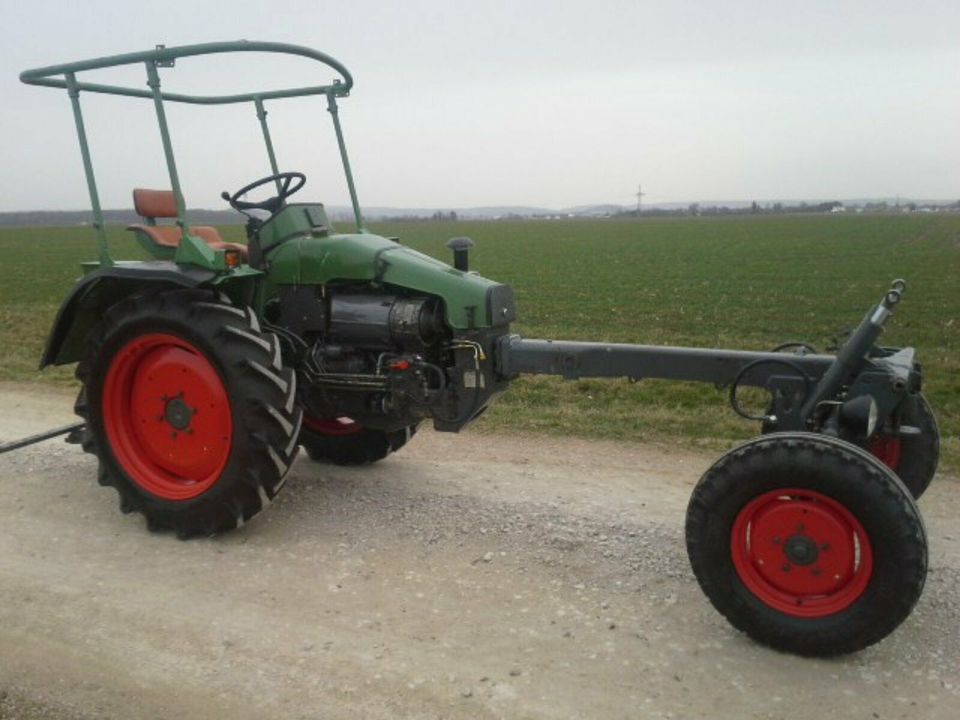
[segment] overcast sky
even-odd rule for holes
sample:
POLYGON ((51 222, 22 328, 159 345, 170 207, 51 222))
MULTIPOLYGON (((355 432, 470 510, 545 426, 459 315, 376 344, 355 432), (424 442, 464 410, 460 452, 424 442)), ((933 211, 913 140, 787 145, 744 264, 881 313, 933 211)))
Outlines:
MULTIPOLYGON (((0 47, 0 160, 0 210, 85 208, 89 205, 66 92, 20 84, 16 75, 28 68, 166 45, 247 38, 308 45, 331 54, 352 70, 357 85, 340 109, 362 204, 403 207, 464 207, 486 205, 564 206, 605 202, 628 204, 641 181, 649 201, 807 199, 891 196, 960 198, 960 2, 806 0, 802 2, 638 0, 470 2, 456 0, 388 2, 276 1, 0 0, 4 41, 0 47)), ((214 108, 171 106, 171 132, 189 205, 220 208, 219 193, 270 173, 252 105, 214 108)), ((83 94, 83 105, 104 208, 127 207, 133 186, 165 187, 167 180, 152 108, 149 101, 83 94)), ((267 105, 281 169, 304 171, 310 180, 302 196, 338 205, 348 202, 324 99, 308 98, 267 105)), ((187 60, 162 73, 164 88, 215 92, 328 82, 332 73, 306 60, 240 54, 229 61, 187 60)), ((99 77, 143 86, 143 68, 99 77)))

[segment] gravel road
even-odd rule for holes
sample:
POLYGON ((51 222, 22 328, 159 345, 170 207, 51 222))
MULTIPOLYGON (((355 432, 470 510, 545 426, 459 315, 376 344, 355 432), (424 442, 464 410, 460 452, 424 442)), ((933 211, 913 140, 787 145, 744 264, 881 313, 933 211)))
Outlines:
MULTIPOLYGON (((223 718, 699 718, 956 718, 960 712, 960 527, 956 479, 940 477, 922 502, 931 544, 931 568, 925 593, 913 616, 886 641, 855 656, 828 661, 803 659, 766 650, 731 629, 702 596, 688 567, 682 540, 683 515, 690 490, 714 456, 661 446, 467 433, 455 437, 424 431, 401 453, 370 469, 344 469, 314 464, 302 455, 276 504, 241 530, 221 537, 182 542, 167 534, 149 534, 141 517, 119 513, 114 491, 96 486, 94 460, 58 440, 0 457, 0 719, 14 718, 223 718)), ((0 383, 0 441, 71 421, 72 397, 54 389, 0 383)))

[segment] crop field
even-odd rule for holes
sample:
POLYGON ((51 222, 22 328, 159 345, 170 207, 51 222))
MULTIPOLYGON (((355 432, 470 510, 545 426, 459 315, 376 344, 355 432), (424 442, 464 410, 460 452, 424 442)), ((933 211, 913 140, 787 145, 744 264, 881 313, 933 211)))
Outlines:
MULTIPOLYGON (((404 243, 447 261, 445 241, 453 235, 468 235, 478 243, 471 256, 472 269, 515 287, 521 317, 514 330, 529 337, 765 349, 787 340, 803 340, 821 349, 829 347, 839 332, 853 327, 896 277, 907 278, 908 291, 882 342, 915 346, 924 365, 926 394, 939 415, 948 468, 960 465, 960 216, 914 214, 891 216, 798 216, 646 219, 638 221, 411 222, 372 226, 373 232, 399 236, 404 243)), ((523 378, 481 420, 479 428, 719 446, 755 433, 755 428, 729 411, 725 393, 708 384, 523 378)), ((78 274, 78 262, 94 257, 92 230, 81 228, 34 228, 0 230, 0 257, 4 271, 0 294, 0 379, 72 384, 72 370, 65 367, 38 373, 35 367, 58 304, 78 274)), ((140 251, 121 228, 110 229, 116 257, 140 257, 140 251)), ((225 239, 242 239, 241 227, 223 228, 225 239)))

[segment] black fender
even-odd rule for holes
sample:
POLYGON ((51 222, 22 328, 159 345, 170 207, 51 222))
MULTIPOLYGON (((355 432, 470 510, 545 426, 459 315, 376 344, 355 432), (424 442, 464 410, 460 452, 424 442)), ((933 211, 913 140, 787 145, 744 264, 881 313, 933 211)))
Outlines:
POLYGON ((41 370, 50 365, 63 365, 78 361, 82 358, 84 343, 87 336, 109 307, 132 294, 148 289, 167 287, 195 288, 208 285, 217 276, 215 272, 191 266, 179 265, 169 261, 119 263, 90 272, 78 280, 60 307, 49 336, 40 364, 41 370))

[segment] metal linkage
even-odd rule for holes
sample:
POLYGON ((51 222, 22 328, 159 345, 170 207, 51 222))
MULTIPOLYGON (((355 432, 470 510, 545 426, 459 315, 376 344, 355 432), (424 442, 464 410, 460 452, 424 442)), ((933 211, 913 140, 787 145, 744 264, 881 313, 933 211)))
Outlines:
POLYGON ((75 73, 69 71, 65 76, 65 83, 71 102, 84 170, 94 218, 93 224, 97 234, 98 250, 98 257, 102 266, 111 266, 113 262, 109 252, 105 226, 96 183, 79 97, 80 92, 76 78, 75 73))
POLYGON ((164 107, 160 80, 155 61, 146 61, 145 65, 147 74, 147 85, 150 87, 154 104, 169 177, 175 201, 177 213, 177 224, 181 229, 184 236, 189 235, 189 227, 185 218, 186 209, 177 169, 164 107))
POLYGON ((86 426, 83 422, 64 426, 3 444, 0 444, 0 454, 1 454, 63 435, 80 431, 86 426))
POLYGON ((363 232, 363 220, 337 109, 336 98, 349 96, 354 80, 345 66, 330 56, 307 47, 281 43, 242 40, 170 47, 159 45, 153 50, 111 56, 27 70, 20 74, 21 81, 28 84, 67 89, 72 102, 100 247, 100 263, 105 266, 112 264, 107 248, 107 242, 78 98, 80 91, 149 99, 154 102, 167 165, 178 211, 178 224, 188 236, 184 203, 173 155, 164 108, 165 101, 203 105, 221 105, 245 102, 254 102, 274 176, 280 173, 266 121, 265 100, 325 95, 332 118, 358 231, 363 232), (339 77, 327 84, 229 95, 192 95, 162 91, 157 69, 173 67, 176 59, 217 54, 250 52, 273 53, 303 57, 318 62, 336 72, 339 77), (76 73, 140 63, 146 64, 149 90, 76 80, 76 73))
MULTIPOLYGON (((264 106, 263 100, 259 95, 254 98, 256 112, 264 139, 269 161, 273 175, 277 175, 280 173, 267 121, 267 112, 264 106)), ((278 195, 281 191, 281 183, 279 178, 275 182, 278 195)))
POLYGON ((757 363, 756 368, 741 378, 741 384, 765 387, 771 377, 783 374, 784 370, 778 366, 786 357, 812 379, 820 379, 836 360, 830 355, 785 356, 781 353, 678 347, 525 339, 513 334, 501 340, 497 357, 501 374, 508 376, 520 374, 540 374, 559 375, 567 379, 586 377, 625 377, 634 379, 655 378, 672 380, 709 382, 728 386, 747 365, 757 363))
MULTIPOLYGON (((263 100, 326 94, 332 91, 341 96, 348 95, 353 85, 353 78, 345 66, 331 56, 307 47, 283 43, 241 40, 166 47, 161 46, 152 50, 110 56, 26 70, 20 74, 21 81, 29 84, 66 89, 67 84, 61 75, 146 62, 150 62, 159 67, 171 67, 170 62, 179 58, 238 52, 265 52, 299 56, 316 61, 332 69, 339 75, 338 82, 314 86, 229 95, 191 95, 180 93, 162 92, 162 99, 166 101, 211 105, 251 101, 258 96, 263 100)), ((152 91, 136 88, 85 82, 76 83, 79 90, 132 97, 153 98, 152 91)))
POLYGON ((496 356, 498 373, 507 378, 522 374, 558 375, 568 379, 587 377, 624 377, 636 380, 645 378, 705 382, 730 387, 732 407, 741 415, 779 429, 806 430, 816 428, 819 407, 825 403, 839 404, 840 397, 871 396, 881 412, 890 412, 916 383, 912 349, 883 349, 882 353, 872 355, 883 325, 899 302, 905 287, 904 280, 896 280, 881 302, 870 311, 836 355, 772 352, 757 352, 716 349, 523 339, 515 334, 499 340, 496 356), (772 395, 771 411, 761 416, 749 415, 740 408, 736 400, 737 386, 753 386, 768 390, 772 395))
POLYGON ((339 116, 339 109, 336 101, 337 93, 332 91, 327 93, 328 109, 332 119, 347 183, 355 218, 356 227, 358 232, 365 232, 364 225, 347 151, 339 116))
POLYGON ((881 334, 885 323, 899 303, 906 288, 905 280, 897 279, 893 283, 881 302, 871 309, 839 350, 834 362, 818 384, 815 390, 806 400, 800 413, 807 417, 811 416, 821 403, 832 398, 845 385, 849 384, 881 334))

